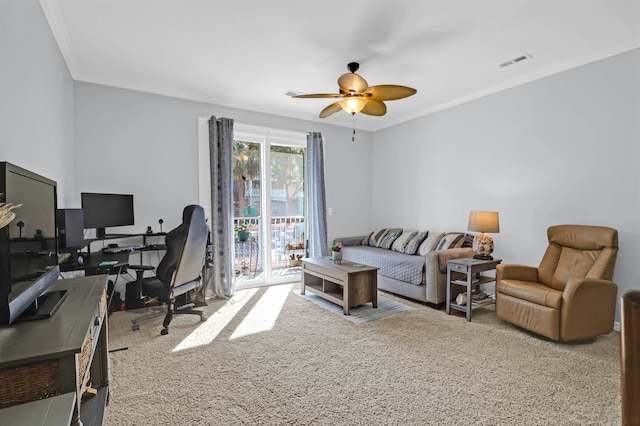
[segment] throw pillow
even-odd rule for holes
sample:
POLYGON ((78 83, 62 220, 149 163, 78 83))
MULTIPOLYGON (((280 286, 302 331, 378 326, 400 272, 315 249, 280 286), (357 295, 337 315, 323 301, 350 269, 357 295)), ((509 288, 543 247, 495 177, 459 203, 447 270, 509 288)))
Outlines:
POLYGON ((445 234, 443 233, 434 233, 429 235, 420 246, 417 253, 422 256, 426 256, 427 253, 435 250, 439 242, 445 234))
POLYGON ((364 238, 362 242, 362 245, 368 246, 371 244, 369 244, 371 236, 373 235, 375 231, 374 231, 364 238))
POLYGON ((388 233, 386 235, 383 239, 380 245, 380 248, 387 249, 391 249, 392 245, 397 238, 401 235, 403 230, 400 228, 392 228, 394 229, 389 229, 388 233))
POLYGON ((383 229, 376 231, 373 232, 370 236, 369 241, 369 245, 373 247, 379 247, 387 233, 389 232, 389 228, 383 228, 383 229))
POLYGON ((415 255, 418 248, 423 241, 427 238, 428 232, 429 231, 425 231, 423 232, 418 232, 407 244, 405 248, 405 254, 415 255))
POLYGON ((465 233, 446 233, 440 241, 436 249, 437 251, 450 249, 453 248, 460 248, 465 241, 465 233))
POLYGON ((405 248, 407 244, 417 233, 417 231, 404 231, 395 241, 392 246, 392 249, 401 253, 404 253, 405 248))

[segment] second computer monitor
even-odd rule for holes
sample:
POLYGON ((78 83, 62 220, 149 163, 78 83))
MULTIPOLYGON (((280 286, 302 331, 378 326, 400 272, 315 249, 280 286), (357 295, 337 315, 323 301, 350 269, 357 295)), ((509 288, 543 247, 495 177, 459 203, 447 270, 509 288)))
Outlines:
POLYGON ((96 228, 96 237, 100 238, 106 236, 106 228, 111 227, 125 226, 134 225, 134 210, 133 195, 127 194, 86 193, 85 193, 81 193, 81 200, 84 219, 84 225, 85 229, 96 228))

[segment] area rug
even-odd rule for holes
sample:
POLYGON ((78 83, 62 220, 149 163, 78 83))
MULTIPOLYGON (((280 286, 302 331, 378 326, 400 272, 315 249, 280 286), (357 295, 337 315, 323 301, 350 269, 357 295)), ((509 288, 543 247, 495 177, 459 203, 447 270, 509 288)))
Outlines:
POLYGON ((213 299, 204 309, 210 318, 205 322, 188 315, 175 316, 168 335, 160 336, 162 317, 141 324, 140 331, 131 331, 131 320, 141 314, 129 311, 113 313, 109 318, 110 400, 105 413, 105 425, 378 425, 620 425, 620 335, 616 332, 577 344, 559 344, 534 336, 497 319, 492 307, 474 311, 473 321, 381 292, 382 297, 411 306, 413 310, 362 325, 354 324, 295 294, 291 285, 238 291, 231 299, 213 299))
POLYGON ((303 296, 298 288, 292 292, 339 316, 356 324, 363 324, 400 314, 413 310, 413 308, 397 301, 390 300, 380 296, 378 297, 377 308, 373 308, 370 303, 354 307, 349 310, 350 315, 344 315, 344 311, 342 307, 336 304, 324 299, 310 291, 306 291, 303 296))

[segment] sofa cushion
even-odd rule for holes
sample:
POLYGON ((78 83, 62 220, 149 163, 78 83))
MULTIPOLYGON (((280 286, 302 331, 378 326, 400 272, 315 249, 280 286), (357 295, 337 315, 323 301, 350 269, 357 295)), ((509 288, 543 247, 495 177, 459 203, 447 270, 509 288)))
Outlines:
POLYGON ((417 253, 418 255, 425 256, 428 252, 435 251, 437 245, 441 239, 445 234, 443 233, 430 233, 420 246, 417 253))
POLYGON ((388 250, 367 246, 346 246, 342 248, 343 260, 374 266, 379 268, 378 273, 379 275, 395 279, 416 285, 422 284, 423 278, 423 272, 426 262, 426 258, 422 256, 409 255, 397 252, 393 250, 388 250))
POLYGON ((415 255, 420 245, 427 237, 429 231, 425 231, 423 232, 418 232, 407 244, 405 248, 405 254, 415 255))
POLYGON ((464 233, 446 233, 443 237, 438 244, 436 248, 437 251, 441 250, 445 250, 453 248, 457 248, 462 247, 465 242, 465 238, 466 234, 464 233))
POLYGON ((397 238, 402 234, 403 229, 401 228, 391 228, 393 229, 389 229, 389 230, 379 246, 380 248, 387 249, 391 249, 392 245, 397 238))
POLYGON ((392 249, 398 252, 403 253, 407 244, 417 233, 417 231, 404 231, 394 242, 392 246, 392 249))

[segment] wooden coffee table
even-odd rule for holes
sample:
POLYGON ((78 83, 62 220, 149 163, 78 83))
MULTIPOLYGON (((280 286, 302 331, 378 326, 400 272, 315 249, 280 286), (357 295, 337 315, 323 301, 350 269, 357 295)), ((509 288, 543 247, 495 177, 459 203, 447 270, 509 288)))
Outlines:
POLYGON ((334 263, 331 259, 319 258, 311 258, 302 260, 302 279, 301 294, 305 294, 306 288, 320 297, 342 306, 345 315, 350 315, 349 308, 371 302, 373 307, 377 309, 377 267, 370 266, 344 261, 340 264, 334 263))

